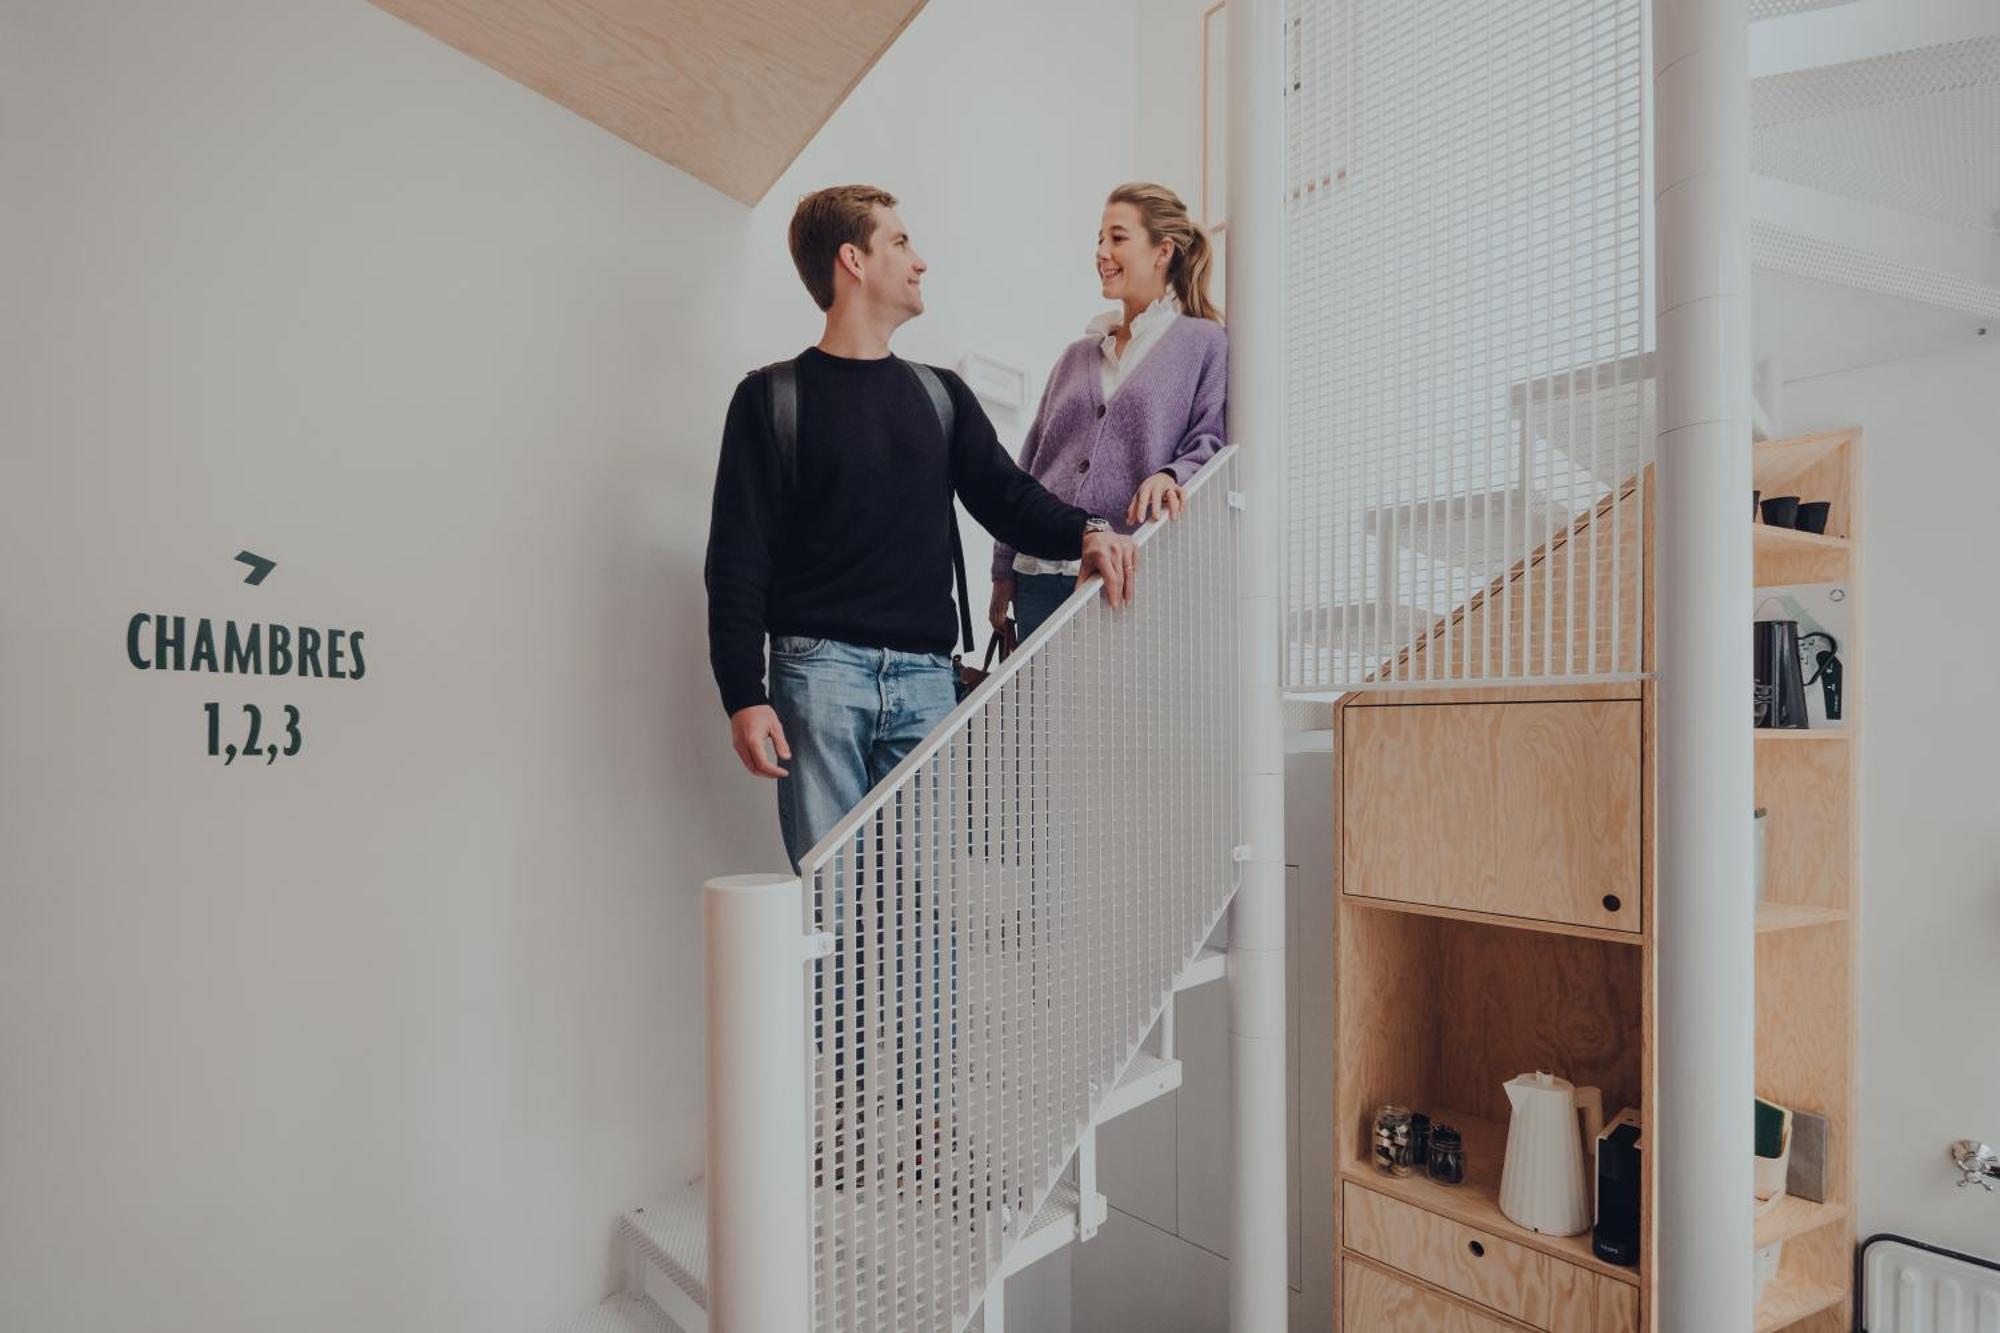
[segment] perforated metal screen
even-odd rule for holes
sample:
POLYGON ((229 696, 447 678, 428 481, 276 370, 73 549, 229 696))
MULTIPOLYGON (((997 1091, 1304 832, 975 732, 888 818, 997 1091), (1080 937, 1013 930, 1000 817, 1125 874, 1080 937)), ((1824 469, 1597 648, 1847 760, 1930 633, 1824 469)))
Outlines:
POLYGON ((1760 78, 1753 84, 1752 172, 1969 228, 2000 229, 2000 37, 1981 37, 1760 78))
POLYGON ((1289 454, 1285 684, 1301 692, 1479 682, 1628 677, 1642 671, 1644 485, 1654 432, 1647 287, 1646 17, 1641 0, 1507 0, 1451 6, 1416 0, 1292 0, 1288 112, 1289 454))
POLYGON ((814 1326, 817 1333, 954 1333, 972 1320, 989 1285, 1059 1187, 1057 1178, 1233 894, 1237 877, 1236 511, 1227 504, 1234 451, 1224 450, 1193 482, 1183 518, 1143 529, 1138 599, 1119 611, 1081 590, 803 860, 809 930, 832 935, 833 953, 814 967, 805 1022, 811 1035, 814 1326))

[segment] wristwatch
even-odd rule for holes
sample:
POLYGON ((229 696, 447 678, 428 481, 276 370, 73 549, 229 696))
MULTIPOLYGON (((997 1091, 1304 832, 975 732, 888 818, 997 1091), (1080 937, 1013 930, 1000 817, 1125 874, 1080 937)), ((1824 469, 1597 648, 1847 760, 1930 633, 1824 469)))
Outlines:
POLYGON ((1091 516, 1086 519, 1082 533, 1085 538, 1094 533, 1107 533, 1113 531, 1113 527, 1109 520, 1095 516, 1091 516))

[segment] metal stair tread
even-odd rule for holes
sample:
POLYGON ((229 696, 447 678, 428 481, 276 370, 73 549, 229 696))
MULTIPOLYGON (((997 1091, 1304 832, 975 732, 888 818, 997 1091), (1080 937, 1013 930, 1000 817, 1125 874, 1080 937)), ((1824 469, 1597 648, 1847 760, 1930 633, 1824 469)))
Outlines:
POLYGON ((1227 971, 1227 955, 1225 950, 1205 945, 1175 980, 1173 990, 1178 993, 1206 984, 1224 979, 1227 971))
POLYGON ((583 1312, 560 1326, 555 1333, 683 1333, 682 1329, 657 1305, 643 1296, 618 1294, 583 1312))
POLYGON ((1167 1059, 1141 1048, 1129 1063, 1096 1115, 1095 1123, 1102 1125, 1179 1087, 1182 1081, 1182 1066, 1178 1059, 1167 1059))
POLYGON ((708 1246, 705 1180, 698 1180, 673 1193, 623 1215, 620 1228, 650 1261, 675 1282, 699 1308, 707 1307, 708 1246))
POLYGON ((1081 1195, 1076 1185, 1066 1180, 1057 1183, 1042 1207, 1032 1220, 1026 1234, 1029 1238, 1051 1227, 1074 1221, 1081 1207, 1081 1195))

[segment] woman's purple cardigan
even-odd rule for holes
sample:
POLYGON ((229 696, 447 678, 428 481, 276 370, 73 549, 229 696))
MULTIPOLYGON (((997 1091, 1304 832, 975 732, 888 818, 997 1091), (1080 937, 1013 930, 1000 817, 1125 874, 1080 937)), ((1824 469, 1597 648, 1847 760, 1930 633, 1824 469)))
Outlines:
MULTIPOLYGON (((1227 334, 1221 325, 1212 320, 1181 315, 1165 330, 1107 404, 1102 395, 1100 338, 1086 337, 1070 345, 1054 367, 1019 461, 1022 467, 1059 498, 1111 521, 1122 532, 1133 530, 1124 520, 1130 501, 1145 477, 1164 470, 1184 485, 1223 447, 1227 372, 1227 334)), ((1014 548, 996 542, 992 568, 994 579, 1013 577, 1014 548)))

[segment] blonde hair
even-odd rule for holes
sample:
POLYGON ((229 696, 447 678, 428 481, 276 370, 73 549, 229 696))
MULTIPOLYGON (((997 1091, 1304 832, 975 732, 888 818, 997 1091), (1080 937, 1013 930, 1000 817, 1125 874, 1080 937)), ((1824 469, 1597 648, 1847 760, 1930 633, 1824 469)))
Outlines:
POLYGON ((1155 243, 1166 241, 1174 247, 1167 268, 1167 280, 1185 315, 1223 322, 1223 312, 1209 297, 1208 284, 1213 254, 1209 239, 1201 227, 1193 222, 1182 199, 1164 185, 1142 182, 1123 183, 1111 192, 1106 203, 1126 203, 1136 208, 1150 239, 1155 243))

